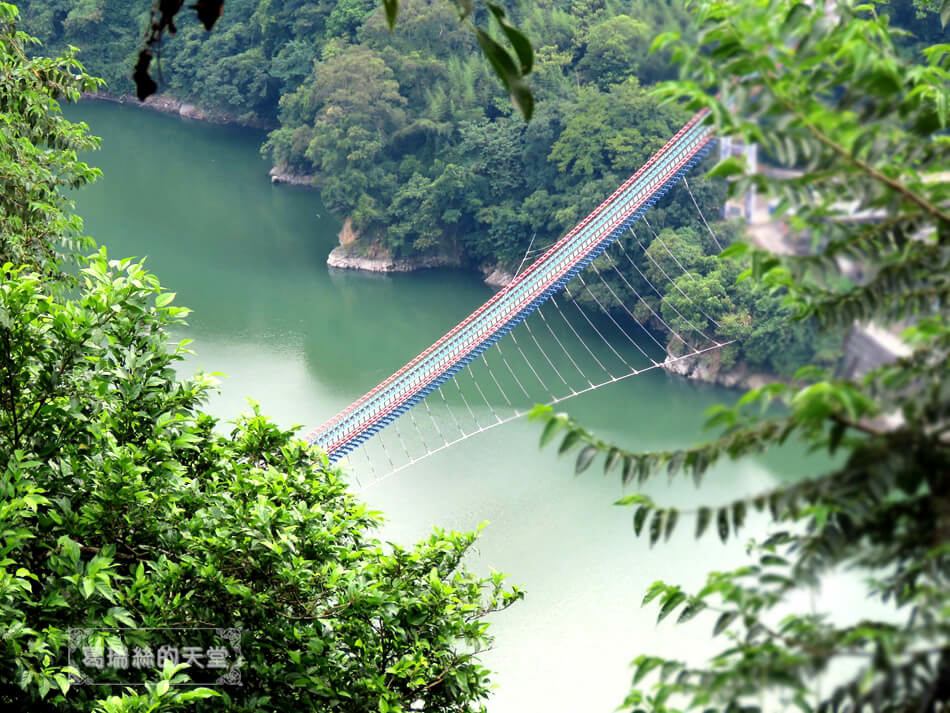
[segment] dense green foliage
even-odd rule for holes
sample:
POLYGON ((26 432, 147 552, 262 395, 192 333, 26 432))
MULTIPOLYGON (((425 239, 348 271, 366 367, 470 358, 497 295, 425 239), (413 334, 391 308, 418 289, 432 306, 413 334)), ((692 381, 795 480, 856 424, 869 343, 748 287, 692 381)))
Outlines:
POLYGON ((0 262, 28 263, 45 271, 56 258, 58 250, 78 248, 82 222, 68 211, 70 203, 58 190, 67 187, 76 188, 94 179, 99 173, 78 159, 77 152, 97 146, 96 139, 87 135, 81 126, 70 123, 61 116, 57 99, 76 100, 81 91, 93 91, 98 82, 82 74, 72 51, 56 59, 26 57, 32 50, 30 37, 16 30, 16 12, 5 4, 0 9, 0 31, 4 39, 0 47, 0 136, 0 262))
MULTIPOLYGON (((454 24, 451 10, 437 0, 413 0, 404 6, 395 32, 390 36, 380 15, 371 15, 356 32, 356 44, 340 45, 322 57, 298 89, 281 100, 280 128, 271 134, 266 145, 277 165, 298 173, 312 174, 329 208, 350 218, 356 231, 399 257, 428 251, 462 258, 463 262, 517 265, 535 232, 547 241, 566 232, 663 144, 689 116, 681 111, 660 108, 640 87, 666 75, 665 58, 648 56, 649 40, 657 31, 678 26, 682 16, 676 3, 649 4, 635 0, 615 4, 533 5, 512 13, 527 33, 539 40, 532 79, 538 106, 529 125, 512 111, 465 28, 454 24)), ((699 196, 705 210, 715 216, 721 204, 722 190, 700 185, 699 196)), ((686 204, 689 199, 682 194, 670 196, 667 205, 686 204)), ((676 217, 699 220, 684 210, 676 217)))
MULTIPOLYGON (((158 60, 163 87, 176 96, 251 124, 275 126, 264 148, 282 170, 313 176, 327 206, 341 217, 350 217, 365 250, 371 244, 399 257, 438 253, 466 264, 517 264, 535 232, 546 240, 569 229, 664 142, 689 114, 660 105, 641 88, 670 76, 669 52, 648 52, 653 36, 689 25, 679 0, 546 1, 513 8, 510 17, 536 44, 530 81, 538 110, 527 126, 505 96, 469 27, 458 22, 458 4, 441 0, 411 0, 401 5, 395 32, 391 34, 379 3, 368 0, 286 0, 229 0, 222 18, 210 34, 196 21, 180 21, 178 34, 163 44, 158 60)), ((131 94, 130 74, 149 16, 148 3, 137 0, 21 0, 26 28, 51 48, 79 45, 90 71, 107 79, 107 92, 131 94)), ((701 227, 685 196, 676 191, 666 198, 666 207, 681 205, 667 220, 657 216, 658 227, 701 227)), ((913 0, 896 0, 895 13, 918 33, 932 33, 932 22, 919 18, 913 0)), ((706 215, 715 216, 721 206, 722 188, 697 180, 697 196, 706 215)), ((472 16, 483 26, 489 11, 479 5, 472 16)))
MULTIPOLYGON (((344 474, 327 466, 326 458, 256 412, 240 418, 227 436, 201 407, 211 385, 206 376, 180 380, 175 372, 186 349, 169 337, 187 313, 138 262, 108 260, 104 249, 85 260, 75 280, 61 280, 51 248, 78 229, 55 189, 58 175, 32 183, 28 176, 48 176, 51 165, 92 177, 92 171, 75 163, 75 147, 93 144, 82 127, 61 121, 53 96, 61 93, 62 67, 77 75, 76 86, 91 84, 72 59, 28 63, 12 6, 0 3, 0 75, 17 81, 0 83, 0 96, 11 137, 33 136, 38 150, 17 154, 19 173, 8 179, 36 209, 24 212, 16 201, 0 201, 4 263, 0 269, 0 613, 0 707, 4 710, 125 712, 220 708, 220 695, 231 711, 404 711, 421 705, 427 711, 481 710, 490 682, 476 655, 490 643, 483 615, 514 603, 522 594, 503 586, 501 574, 478 578, 461 567, 476 535, 438 531, 412 548, 382 544, 370 534, 381 518, 348 493, 344 474), (242 688, 179 688, 190 673, 181 666, 154 673, 150 688, 70 686, 69 629, 116 627, 120 632, 97 635, 102 645, 154 646, 160 634, 149 629, 168 626, 241 628, 242 688)), ((128 673, 109 666, 98 680, 121 680, 128 673)))
POLYGON ((567 288, 568 294, 595 313, 601 305, 636 305, 630 313, 614 308, 613 319, 630 323, 629 333, 638 333, 633 320, 652 332, 654 338, 665 346, 667 354, 674 357, 718 343, 727 345, 694 358, 693 365, 700 364, 706 378, 729 380, 749 370, 790 379, 802 364, 833 366, 839 361, 841 352, 840 329, 821 334, 814 319, 794 321, 795 310, 784 302, 782 296, 747 280, 736 283, 744 268, 737 262, 717 260, 719 245, 728 246, 740 235, 741 224, 721 223, 716 226, 715 243, 710 233, 699 233, 692 227, 653 232, 652 220, 648 227, 638 226, 620 241, 624 251, 610 250, 595 261, 586 281, 574 280, 567 288))
MULTIPOLYGON (((394 34, 375 3, 294 1, 279 3, 231 0, 213 33, 207 33, 196 22, 181 22, 178 34, 162 48, 163 86, 175 95, 257 125, 279 125, 264 146, 279 168, 313 176, 327 206, 341 217, 351 217, 355 229, 396 256, 443 252, 470 264, 497 262, 517 263, 535 231, 547 239, 569 229, 664 142, 688 115, 673 109, 662 109, 639 87, 669 76, 668 55, 647 53, 654 34, 683 25, 686 16, 676 1, 543 3, 514 10, 511 18, 537 41, 532 82, 538 110, 528 126, 511 106, 469 28, 459 24, 455 9, 443 0, 413 0, 402 5, 394 34)), ((148 13, 140 0, 93 0, 81 2, 21 2, 27 27, 53 48, 68 42, 82 47, 90 69, 108 79, 107 92, 131 93, 129 74, 148 13)), ((697 186, 697 195, 710 216, 718 213, 723 190, 697 186)), ((683 196, 673 196, 667 202, 684 202, 678 219, 695 220, 683 196)))
MULTIPOLYGON (((677 0, 545 3, 517 8, 511 16, 536 42, 532 84, 538 107, 527 125, 506 99, 474 37, 445 0, 412 0, 402 5, 394 33, 374 3, 258 3, 233 0, 210 35, 194 22, 180 22, 179 32, 163 49, 166 86, 176 95, 257 123, 279 123, 263 147, 282 170, 313 176, 326 205, 363 237, 351 249, 399 256, 438 255, 460 264, 517 266, 533 237, 542 245, 567 231, 667 140, 690 114, 649 97, 648 85, 669 76, 669 52, 649 53, 653 36, 688 24, 677 0)), ((788 309, 750 283, 734 291, 731 274, 702 257, 717 251, 687 193, 677 189, 651 212, 651 226, 687 239, 669 240, 677 259, 703 280, 674 285, 652 265, 666 250, 642 251, 657 241, 645 230, 641 244, 627 240, 637 265, 616 264, 623 277, 608 276, 612 290, 632 306, 644 295, 636 314, 676 356, 686 345, 667 328, 700 337, 683 319, 715 340, 736 342, 705 361, 709 372, 727 371, 737 364, 789 376, 796 366, 830 352, 811 325, 787 326, 788 309)), ((87 7, 70 5, 69 15, 52 4, 23 3, 31 27, 55 44, 66 38, 87 48, 93 68, 106 74, 112 91, 129 91, 128 79, 116 69, 128 65, 139 44, 128 2, 101 0, 87 7)), ((691 187, 706 217, 715 218, 724 200, 725 184, 696 177, 691 187)), ((723 227, 722 242, 728 243, 735 230, 723 227)), ((578 300, 590 302, 590 293, 575 290, 578 300)))
MULTIPOLYGON (((708 617, 713 636, 726 635, 729 643, 707 664, 647 655, 636 658, 633 688, 625 703, 630 710, 739 712, 781 707, 810 711, 941 711, 950 704, 950 350, 950 134, 950 44, 932 46, 916 57, 894 46, 884 5, 838 2, 834 16, 821 1, 813 8, 794 0, 697 1, 698 43, 666 37, 681 65, 683 80, 662 87, 665 97, 709 108, 718 132, 756 142, 786 164, 805 168, 800 178, 748 177, 730 160, 720 170, 738 175, 732 189, 739 194, 754 182, 759 190, 782 199, 780 209, 813 238, 811 255, 779 256, 736 242, 723 257, 745 256, 743 275, 785 295, 788 306, 826 326, 873 319, 884 325, 903 325, 913 353, 869 374, 859 382, 837 380, 813 366, 798 372, 804 386, 773 385, 748 392, 734 407, 716 407, 708 424, 722 433, 710 443, 670 452, 633 453, 600 440, 565 415, 538 409, 546 422, 542 442, 562 433, 561 453, 579 446, 576 469, 583 472, 602 451, 607 472, 619 467, 624 482, 642 482, 662 471, 699 482, 712 464, 761 452, 795 438, 831 456, 828 470, 766 492, 737 494, 736 499, 687 512, 636 493, 619 502, 633 508, 633 529, 655 546, 691 516, 697 537, 713 529, 723 541, 738 536, 753 508, 769 521, 768 536, 748 544, 752 563, 735 571, 710 573, 705 587, 692 593, 675 584, 655 582, 643 600, 659 604, 658 619, 708 617), (859 600, 843 619, 827 616, 822 610, 800 611, 789 600, 833 573, 849 570, 862 581, 874 613, 859 600), (865 265, 866 277, 859 285, 840 280, 841 257, 865 265), (854 222, 852 212, 879 211, 873 222, 854 222)), ((931 3, 950 20, 950 0, 931 3)))

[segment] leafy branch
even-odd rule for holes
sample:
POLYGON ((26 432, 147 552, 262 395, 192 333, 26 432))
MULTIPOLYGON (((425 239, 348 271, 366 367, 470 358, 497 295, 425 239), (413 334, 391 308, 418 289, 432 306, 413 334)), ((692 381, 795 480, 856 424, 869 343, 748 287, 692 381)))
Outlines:
MULTIPOLYGON (((920 62, 898 52, 883 5, 779 0, 699 0, 694 4, 699 32, 696 42, 683 42, 674 32, 656 39, 654 46, 670 48, 683 78, 659 87, 654 95, 695 108, 707 107, 718 134, 757 143, 764 154, 798 176, 747 175, 739 159, 723 160, 711 173, 728 178, 734 197, 752 189, 776 201, 776 211, 808 245, 789 257, 735 242, 720 257, 744 259, 747 269, 740 275, 784 296, 801 318, 814 316, 824 325, 871 319, 884 326, 900 322, 912 351, 855 382, 835 379, 815 367, 799 370, 793 382, 752 389, 734 405, 711 408, 707 424, 719 432, 709 443, 682 449, 636 453, 603 441, 566 416, 539 407, 542 445, 561 435, 559 454, 578 449, 575 472, 585 472, 602 454, 605 473, 620 467, 623 484, 642 483, 662 472, 691 475, 698 484, 713 464, 763 452, 795 438, 831 458, 820 472, 762 493, 739 494, 732 502, 687 510, 663 505, 638 492, 617 501, 633 509, 633 530, 653 546, 672 535, 687 514, 695 519, 697 537, 714 528, 724 542, 735 537, 753 509, 783 528, 749 550, 758 561, 730 573, 710 573, 706 587, 692 596, 673 584, 654 583, 643 600, 659 605, 658 621, 675 615, 684 622, 707 610, 717 616, 712 634, 728 633, 731 642, 701 669, 656 656, 637 657, 633 688, 624 706, 661 713, 691 709, 731 713, 759 710, 749 702, 761 697, 809 713, 939 710, 950 697, 950 423, 947 377, 950 359, 949 281, 950 189, 942 177, 950 168, 950 144, 944 135, 950 122, 950 47, 939 44, 922 51, 920 62), (821 583, 828 572, 861 571, 868 596, 890 607, 887 614, 838 626, 816 612, 783 614, 789 592, 821 583), (863 668, 842 673, 830 664, 840 656, 859 660, 863 668), (812 684, 824 676, 833 686, 826 694, 812 684)), ((950 20, 950 0, 936 0, 943 24, 950 20)))

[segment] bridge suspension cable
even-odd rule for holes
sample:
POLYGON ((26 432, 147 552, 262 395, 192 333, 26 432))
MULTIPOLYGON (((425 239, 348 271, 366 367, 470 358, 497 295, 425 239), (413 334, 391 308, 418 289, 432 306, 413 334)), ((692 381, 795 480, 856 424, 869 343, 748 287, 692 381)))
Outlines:
MULTIPOLYGON (((522 416, 536 403, 554 404, 647 371, 722 347, 670 304, 679 321, 690 329, 686 336, 679 334, 648 297, 640 293, 618 267, 624 259, 659 298, 664 294, 644 273, 624 247, 622 239, 628 232, 658 272, 690 302, 676 278, 695 279, 646 220, 643 214, 681 180, 688 191, 685 175, 709 150, 712 137, 699 112, 639 170, 579 224, 523 270, 535 240, 534 235, 513 281, 405 366, 306 437, 307 441, 324 449, 333 463, 374 437, 390 472, 380 477, 372 467, 374 482, 472 436, 522 416), (640 218, 676 265, 673 276, 648 252, 632 226, 640 218), (408 421, 422 447, 421 454, 410 447, 399 426, 400 416, 409 411, 408 421), (673 355, 644 321, 665 332, 680 345, 673 355), (428 420, 417 419, 411 409, 423 400, 428 420), (623 284, 636 300, 629 306, 618 292, 623 284), (580 272, 593 264, 594 280, 586 281, 580 272), (392 436, 404 456, 393 458, 392 436), (469 374, 464 388, 457 377, 464 368, 469 374), (499 341, 511 333, 507 355, 499 341), (441 398, 430 403, 424 399, 437 390, 441 398), (606 350, 589 346, 589 340, 602 342, 606 350), (562 290, 569 305, 554 299, 562 290), (604 275, 620 277, 613 286, 604 275), (451 390, 441 388, 451 380, 451 390)), ((703 215, 702 219, 717 245, 718 241, 703 215)), ((710 324, 718 324, 700 309, 710 324)))

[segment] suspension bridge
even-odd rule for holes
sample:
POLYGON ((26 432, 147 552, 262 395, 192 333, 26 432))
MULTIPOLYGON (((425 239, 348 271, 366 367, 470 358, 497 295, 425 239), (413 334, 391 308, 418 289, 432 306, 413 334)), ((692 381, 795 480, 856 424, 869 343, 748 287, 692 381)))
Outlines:
MULTIPOLYGON (((391 473, 479 432, 521 416, 536 402, 554 403, 660 366, 673 358, 616 291, 593 262, 613 245, 618 247, 608 265, 647 309, 649 317, 666 327, 681 344, 677 361, 723 346, 676 312, 696 334, 686 337, 674 331, 653 306, 640 295, 619 268, 625 259, 645 279, 645 275, 618 240, 629 231, 646 254, 646 248, 632 226, 641 218, 659 241, 644 214, 681 180, 689 191, 685 176, 713 146, 712 128, 704 124, 705 110, 696 114, 659 151, 579 224, 550 247, 500 291, 407 364, 308 435, 305 441, 324 450, 332 463, 338 461, 408 413, 416 432, 425 433, 411 410, 422 402, 430 421, 429 438, 421 454, 412 454, 396 424, 395 429, 406 459, 400 467, 386 451, 391 473), (507 335, 542 390, 528 389, 501 348, 500 340, 507 335), (634 337, 603 303, 612 297, 643 332, 634 337), (574 298, 580 290, 590 297, 607 318, 607 326, 600 326, 574 298), (591 334, 600 338, 609 349, 613 363, 593 352, 587 342, 591 334), (449 418, 436 417, 425 398, 437 391, 449 418), (578 316, 570 319, 554 297, 565 289, 578 316), (492 385, 496 399, 491 398, 474 374, 474 361, 481 361, 483 380, 492 385), (455 376, 467 368, 476 390, 463 389, 455 376), (457 408, 453 408, 442 387, 451 381, 457 392, 457 408), (639 361, 636 365, 615 339, 621 334, 639 361), (538 312, 542 337, 532 331, 527 318, 538 312), (580 273, 591 267, 598 289, 593 290, 580 273), (493 406, 493 399, 505 404, 510 411, 501 415, 493 406), (480 418, 474 394, 489 408, 480 418), (515 404, 514 391, 524 396, 521 407, 515 404), (555 361, 555 352, 564 354, 560 369, 555 361), (488 360, 488 350, 494 347, 495 361, 488 360), (608 327, 619 333, 614 337, 604 334, 608 327), (516 329, 527 332, 517 341, 516 329), (558 393, 549 385, 560 383, 558 393), (552 305, 557 314, 549 316, 552 305)), ((675 287, 676 279, 651 257, 654 266, 675 287)), ((682 274, 692 277, 664 244, 682 274)), ((648 281, 650 288, 660 296, 659 288, 648 281)), ((714 241, 716 236, 702 217, 714 241)))

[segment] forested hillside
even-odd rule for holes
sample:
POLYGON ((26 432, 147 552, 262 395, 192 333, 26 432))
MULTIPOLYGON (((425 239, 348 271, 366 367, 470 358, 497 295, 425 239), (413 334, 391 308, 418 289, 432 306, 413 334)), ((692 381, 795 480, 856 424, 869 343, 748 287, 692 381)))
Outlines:
MULTIPOLYGON (((667 140, 686 116, 647 96, 644 88, 672 75, 667 54, 648 52, 654 36, 689 26, 681 0, 541 0, 509 8, 512 19, 533 40, 536 58, 531 83, 537 102, 536 117, 527 125, 512 108, 471 34, 444 0, 408 0, 401 4, 396 31, 389 33, 377 0, 229 0, 221 20, 210 34, 192 17, 180 17, 178 34, 166 38, 156 60, 162 90, 247 123, 272 128, 263 149, 281 170, 312 177, 326 204, 340 219, 349 217, 364 246, 371 243, 398 257, 443 253, 467 264, 517 264, 533 234, 549 239, 570 228, 667 140)), ((151 4, 144 0, 22 0, 23 26, 53 52, 75 44, 88 71, 107 80, 106 91, 114 95, 132 94, 131 71, 151 4)), ((675 191, 660 208, 657 226, 702 228, 687 198, 675 191)), ((934 30, 917 17, 913 0, 897 0, 894 14, 919 34, 934 30)), ((706 214, 717 215, 724 192, 697 179, 697 196, 706 214)), ((475 23, 487 26, 484 6, 475 8, 475 23)))
MULTIPOLYGON (((529 124, 514 110, 468 28, 460 25, 452 7, 441 0, 408 0, 401 5, 395 33, 388 30, 377 0, 229 0, 222 18, 211 33, 183 12, 177 34, 166 38, 157 59, 162 91, 270 130, 262 149, 281 171, 312 177, 327 207, 352 227, 352 251, 410 258, 429 256, 468 266, 517 266, 534 236, 544 245, 571 228, 668 139, 688 116, 648 96, 649 86, 672 75, 667 54, 648 52, 653 38, 663 31, 688 27, 681 0, 542 0, 510 8, 511 17, 535 45, 535 67, 530 79, 537 107, 529 124)), ((707 231, 686 192, 673 190, 650 215, 653 229, 672 231, 664 240, 701 280, 651 289, 629 268, 627 278, 652 303, 643 321, 659 327, 659 315, 683 313, 686 293, 715 323, 696 313, 718 337, 742 342, 724 351, 717 370, 741 361, 756 369, 788 374, 823 351, 808 324, 791 325, 778 297, 731 285, 734 277, 696 251, 707 231)), ((117 95, 132 93, 130 73, 151 5, 144 0, 23 0, 24 26, 52 51, 75 43, 89 71, 107 79, 106 92, 117 95)), ((699 171, 691 187, 704 214, 718 217, 725 187, 702 179, 699 171)), ((894 16, 920 34, 930 31, 910 0, 897 0, 894 16)), ((649 274, 652 265, 640 249, 638 272, 649 274)), ((733 230, 722 228, 721 243, 729 243, 733 230)), ((907 38, 903 49, 913 53, 915 39, 907 38)), ((615 282, 613 288, 623 295, 628 286, 615 282)))
MULTIPOLYGON (((512 11, 513 18, 536 43, 536 67, 531 79, 539 109, 528 126, 513 110, 471 35, 442 0, 411 0, 402 6, 396 31, 390 34, 375 0, 309 1, 232 0, 212 34, 183 17, 177 35, 164 41, 159 59, 163 92, 228 113, 243 122, 273 127, 264 148, 281 169, 312 176, 328 207, 341 218, 350 217, 355 231, 399 257, 428 253, 451 254, 465 263, 517 262, 535 231, 543 237, 563 232, 596 205, 668 138, 684 117, 646 97, 642 87, 670 75, 668 57, 647 53, 657 32, 686 25, 679 1, 541 2, 512 11)), ((106 79, 109 94, 131 94, 130 72, 148 16, 149 3, 136 0, 21 2, 25 26, 53 50, 68 42, 79 46, 88 70, 106 79)), ((716 214, 723 194, 699 188, 706 208, 716 214)))

